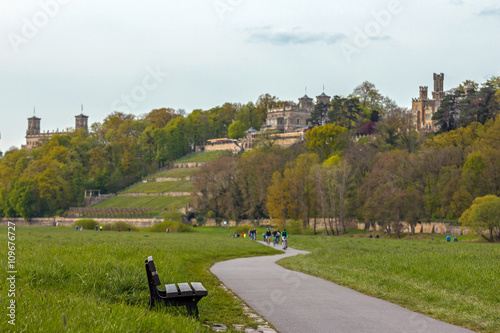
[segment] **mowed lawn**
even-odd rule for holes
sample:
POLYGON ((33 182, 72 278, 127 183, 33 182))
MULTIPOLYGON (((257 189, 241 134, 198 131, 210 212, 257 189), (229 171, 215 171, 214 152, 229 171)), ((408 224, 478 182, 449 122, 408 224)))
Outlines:
POLYGON ((130 187, 121 193, 156 193, 179 192, 191 192, 193 188, 193 182, 184 180, 182 181, 156 182, 138 183, 130 187))
POLYGON ((104 201, 92 207, 109 208, 150 208, 155 211, 158 212, 168 209, 170 211, 176 211, 181 208, 186 206, 190 200, 189 196, 170 197, 156 196, 149 197, 149 196, 143 197, 115 197, 104 201))
MULTIPOLYGON (((204 233, 197 232, 178 234, 135 232, 98 232, 87 230, 77 232, 71 228, 25 227, 16 228, 16 328, 8 324, 6 315, 8 282, 5 278, 0 281, 2 307, 5 313, 0 324, 0 331, 47 332, 195 332, 210 332, 203 324, 223 323, 229 326, 233 324, 256 325, 244 314, 241 303, 221 288, 219 281, 208 270, 215 262, 236 257, 274 254, 274 250, 246 240, 232 238, 229 231, 204 233), (184 309, 158 307, 148 311, 148 290, 144 261, 149 255, 153 256, 162 283, 202 282, 210 294, 199 302, 200 319, 190 318, 184 309)), ((0 264, 5 270, 7 266, 6 240, 1 252, 0 264)), ((0 230, 6 237, 8 228, 1 226, 0 230)))
POLYGON ((483 332, 500 332, 500 244, 475 243, 469 242, 447 243, 443 237, 432 240, 401 240, 348 237, 331 237, 291 236, 289 242, 290 247, 311 251, 311 255, 288 258, 280 261, 281 266, 316 276, 379 298, 384 299, 410 309, 450 323, 483 332))

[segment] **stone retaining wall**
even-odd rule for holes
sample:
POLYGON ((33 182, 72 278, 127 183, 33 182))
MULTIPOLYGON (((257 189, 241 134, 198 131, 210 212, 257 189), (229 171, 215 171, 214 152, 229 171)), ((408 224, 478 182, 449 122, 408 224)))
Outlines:
MULTIPOLYGON (((461 226, 453 225, 449 223, 439 222, 424 222, 422 223, 418 223, 415 228, 415 233, 439 233, 445 235, 465 235, 469 234, 469 228, 461 226)), ((385 231, 385 226, 376 224, 369 227, 368 226, 368 230, 373 231, 385 231)), ((403 226, 404 232, 407 232, 410 227, 408 223, 404 222, 400 222, 403 226)), ((358 229, 364 230, 366 227, 366 223, 358 223, 358 229)))
POLYGON ((169 168, 193 168, 200 167, 207 163, 208 162, 190 162, 186 163, 176 163, 169 165, 169 168))
POLYGON ((153 180, 156 182, 168 182, 185 181, 191 181, 191 179, 192 177, 179 178, 167 177, 160 177, 153 180))

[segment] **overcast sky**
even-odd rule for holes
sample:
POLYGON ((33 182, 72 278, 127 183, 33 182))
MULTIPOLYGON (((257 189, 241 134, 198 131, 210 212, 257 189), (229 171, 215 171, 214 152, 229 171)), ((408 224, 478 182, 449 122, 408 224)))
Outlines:
POLYGON ((312 0, 306 1, 284 0, 150 0, 146 1, 130 0, 20 0, 0 2, 0 150, 4 152, 13 146, 20 147, 25 141, 27 121, 36 105, 36 116, 40 118, 42 131, 74 127, 74 116, 80 114, 82 105, 90 123, 99 122, 115 110, 141 115, 155 108, 165 107, 182 108, 189 112, 197 108, 208 109, 224 103, 256 101, 260 94, 269 93, 283 100, 294 100, 304 95, 306 85, 308 95, 314 97, 324 90, 329 95, 346 95, 365 80, 374 83, 381 93, 408 107, 422 85, 433 86, 433 73, 445 73, 445 89, 449 89, 468 79, 483 82, 492 76, 500 75, 500 6, 496 0, 399 0, 312 0))

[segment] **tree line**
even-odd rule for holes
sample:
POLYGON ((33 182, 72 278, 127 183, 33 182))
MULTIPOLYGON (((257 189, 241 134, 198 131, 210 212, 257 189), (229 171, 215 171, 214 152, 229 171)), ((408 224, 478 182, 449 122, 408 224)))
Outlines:
POLYGON ((109 115, 100 123, 93 123, 88 134, 83 131, 74 131, 55 135, 35 149, 30 150, 13 148, 0 157, 0 217, 22 217, 26 219, 37 216, 49 216, 60 215, 71 206, 81 206, 85 189, 99 190, 103 193, 114 193, 138 181, 146 175, 159 169, 178 158, 194 150, 197 145, 202 145, 209 139, 227 137, 229 126, 237 120, 248 127, 252 126, 257 129, 265 122, 267 107, 279 102, 276 97, 266 94, 259 97, 256 103, 250 102, 244 105, 237 103, 226 103, 208 110, 195 110, 188 115, 184 111, 167 108, 156 109, 142 116, 116 112, 109 115))
MULTIPOLYGON (((477 199, 487 195, 498 196, 500 156, 498 109, 499 95, 498 78, 493 78, 472 92, 470 82, 465 97, 456 101, 453 124, 456 128, 448 127, 439 134, 416 132, 412 114, 387 97, 382 96, 372 83, 364 82, 348 96, 334 96, 329 105, 317 104, 309 122, 316 125, 306 133, 306 141, 287 148, 277 146, 270 135, 261 135, 254 150, 222 158, 206 165, 196 177, 193 205, 196 216, 237 219, 255 219, 267 217, 302 220, 304 225, 315 229, 316 218, 326 218, 328 234, 343 232, 351 219, 383 224, 388 232, 401 233, 400 221, 407 221, 414 229, 418 222, 435 219, 457 220, 477 199), (358 134, 371 134, 357 140, 358 134)), ((101 123, 92 124, 89 135, 80 130, 56 135, 39 147, 31 150, 10 149, 0 160, 0 216, 10 217, 21 216, 25 218, 61 214, 71 206, 80 206, 85 189, 96 189, 105 193, 118 191, 205 143, 208 139, 232 136, 239 137, 250 127, 259 130, 265 123, 267 108, 287 104, 274 96, 265 93, 254 103, 227 103, 209 110, 195 110, 187 116, 184 111, 167 108, 156 109, 140 117, 119 112, 112 113, 101 123)), ((440 112, 450 104, 442 102, 440 112)))

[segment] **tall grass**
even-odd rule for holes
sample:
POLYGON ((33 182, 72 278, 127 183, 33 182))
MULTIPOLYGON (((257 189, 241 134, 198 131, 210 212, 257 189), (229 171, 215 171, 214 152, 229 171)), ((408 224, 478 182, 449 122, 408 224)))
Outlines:
POLYGON ((289 258, 280 262, 283 266, 317 276, 379 298, 401 305, 405 307, 457 325, 484 332, 500 332, 500 246, 496 244, 474 243, 469 242, 447 243, 443 237, 432 240, 407 240, 375 239, 352 237, 323 237, 291 236, 289 242, 291 247, 312 251, 311 255, 289 258))
MULTIPOLYGON (((208 332, 202 324, 213 323, 256 325, 245 315, 240 303, 220 287, 220 283, 207 269, 217 261, 243 256, 251 256, 275 253, 275 251, 251 242, 230 238, 230 231, 217 231, 206 234, 197 232, 186 234, 107 232, 84 231, 80 232, 67 228, 17 227, 16 252, 17 271, 16 292, 17 317, 15 331, 36 332, 169 332, 208 332), (153 256, 162 284, 201 281, 210 293, 199 303, 200 320, 190 318, 184 309, 159 307, 148 311, 148 292, 144 261, 149 255, 153 256)), ((8 300, 5 292, 8 288, 7 280, 0 280, 0 303, 4 310, 8 300)), ((7 267, 6 243, 0 250, 0 267, 7 267)), ((5 317, 0 323, 0 332, 7 332, 12 330, 5 317)), ((0 233, 7 234, 6 227, 0 226, 0 233)))

